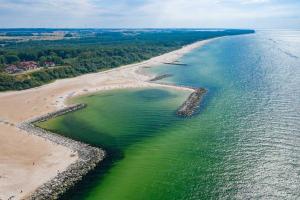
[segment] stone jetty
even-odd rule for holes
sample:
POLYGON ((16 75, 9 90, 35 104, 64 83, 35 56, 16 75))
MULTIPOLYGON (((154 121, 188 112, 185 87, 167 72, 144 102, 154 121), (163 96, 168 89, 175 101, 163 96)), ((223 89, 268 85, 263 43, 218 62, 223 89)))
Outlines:
POLYGON ((196 109, 198 108, 203 96, 207 91, 205 88, 196 88, 194 92, 190 94, 186 101, 180 106, 176 113, 179 116, 187 117, 192 116, 196 109))
POLYGON ((157 76, 150 80, 151 81, 153 82, 154 81, 160 80, 165 78, 170 77, 173 75, 171 74, 165 74, 157 76))
POLYGON ((46 114, 36 118, 32 119, 29 121, 27 122, 30 123, 34 123, 46 121, 52 118, 53 118, 63 115, 67 113, 72 112, 85 108, 88 105, 84 104, 74 104, 76 105, 72 105, 67 107, 54 112, 46 114))
POLYGON ((84 104, 76 104, 52 113, 47 114, 30 120, 22 123, 18 125, 19 128, 26 131, 30 134, 33 134, 46 139, 50 141, 59 145, 62 145, 71 149, 78 154, 78 159, 72 164, 64 171, 59 173, 51 180, 41 186, 28 197, 28 199, 33 200, 40 200, 57 199, 78 182, 90 171, 96 167, 99 162, 105 158, 105 152, 99 148, 93 147, 78 141, 73 140, 51 132, 45 130, 36 126, 35 127, 35 123, 41 122, 61 115, 81 109, 87 106, 84 104))
POLYGON ((170 65, 174 65, 187 66, 187 64, 176 62, 165 62, 162 64, 170 65))

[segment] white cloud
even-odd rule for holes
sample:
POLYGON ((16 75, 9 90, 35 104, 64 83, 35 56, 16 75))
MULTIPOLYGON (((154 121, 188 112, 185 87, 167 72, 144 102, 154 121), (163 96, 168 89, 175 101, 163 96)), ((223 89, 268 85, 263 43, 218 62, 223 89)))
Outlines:
POLYGON ((46 0, 0 0, 0 26, 4 27, 15 26, 66 27, 261 27, 270 24, 270 26, 281 26, 292 23, 295 27, 299 21, 299 15, 300 3, 292 0, 283 1, 279 0, 180 0, 113 0, 54 0, 50 1, 46 0), (293 16, 293 20, 286 21, 293 16), (282 24, 275 24, 278 20, 282 24))
POLYGON ((218 0, 215 2, 220 3, 230 3, 245 4, 258 4, 271 3, 271 0, 218 0))
MULTIPOLYGON (((139 15, 141 17, 145 17, 145 21, 152 16, 151 22, 159 27, 169 26, 174 27, 174 26, 185 27, 196 27, 194 26, 203 27, 246 27, 250 24, 246 22, 257 20, 257 24, 261 20, 269 19, 279 17, 285 17, 294 12, 298 12, 296 8, 278 5, 259 6, 253 7, 245 6, 245 4, 259 4, 259 3, 263 4, 270 3, 270 1, 264 0, 234 0, 235 3, 229 4, 229 1, 225 1, 197 0, 192 0, 188 1, 182 0, 166 0, 162 1, 158 0, 153 0, 135 10, 135 15, 139 15), (237 2, 244 5, 242 7, 236 4, 237 2)), ((255 28, 255 23, 250 26, 255 28)))

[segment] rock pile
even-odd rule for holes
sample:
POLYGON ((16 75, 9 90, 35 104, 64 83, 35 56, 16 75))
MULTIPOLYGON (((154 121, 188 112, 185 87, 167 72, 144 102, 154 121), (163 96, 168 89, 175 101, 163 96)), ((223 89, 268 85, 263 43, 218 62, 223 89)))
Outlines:
POLYGON ((64 171, 60 173, 58 173, 56 177, 44 184, 35 191, 31 195, 28 199, 35 200, 53 199, 57 199, 69 189, 82 179, 83 176, 96 167, 97 164, 104 159, 106 153, 102 150, 88 145, 62 136, 45 130, 38 127, 33 124, 35 123, 47 120, 51 118, 59 116, 86 107, 86 104, 78 104, 60 110, 52 113, 49 113, 45 115, 20 124, 19 123, 18 127, 26 131, 30 134, 33 134, 44 138, 53 142, 54 143, 65 146, 71 149, 78 154, 78 159, 72 164, 64 171))
POLYGON ((169 77, 173 76, 170 74, 164 74, 162 75, 157 76, 150 80, 151 81, 155 81, 159 80, 169 77))
POLYGON ((183 66, 187 66, 187 64, 176 62, 165 62, 162 64, 171 65, 176 65, 183 66))
POLYGON ((85 108, 88 105, 84 104, 75 104, 59 110, 51 113, 49 113, 45 115, 32 119, 29 121, 26 122, 30 123, 34 123, 38 122, 47 121, 48 119, 55 118, 55 117, 63 115, 67 113, 72 112, 85 108))
POLYGON ((194 111, 198 108, 203 96, 207 91, 205 88, 196 88, 194 92, 190 94, 186 101, 180 106, 176 113, 179 116, 188 117, 193 115, 194 111))

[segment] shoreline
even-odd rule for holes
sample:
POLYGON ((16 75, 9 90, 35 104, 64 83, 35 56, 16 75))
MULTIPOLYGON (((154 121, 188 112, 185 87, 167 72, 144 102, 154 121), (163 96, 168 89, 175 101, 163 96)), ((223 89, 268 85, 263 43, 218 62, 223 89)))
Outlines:
MULTIPOLYGON (((46 115, 52 115, 64 109, 68 109, 66 101, 73 97, 107 90, 131 88, 144 88, 155 87, 170 88, 180 90, 186 90, 193 92, 193 88, 168 84, 163 84, 150 82, 155 76, 139 72, 143 68, 156 66, 161 64, 174 62, 185 54, 208 43, 216 38, 213 39, 199 41, 176 50, 150 59, 145 61, 116 68, 101 72, 83 75, 74 78, 58 80, 52 83, 35 88, 21 91, 13 91, 0 93, 0 104, 4 106, 0 111, 0 136, 10 137, 10 132, 14 132, 14 137, 15 141, 12 140, 9 146, 0 151, 0 160, 6 159, 6 165, 0 165, 0 170, 10 168, 5 174, 0 173, 0 189, 2 185, 8 191, 0 191, 0 199, 6 199, 12 197, 19 199, 28 198, 40 193, 42 188, 60 177, 62 173, 66 172, 70 169, 74 170, 74 165, 82 160, 79 149, 50 139, 49 134, 52 137, 65 138, 61 140, 69 140, 68 144, 77 143, 87 147, 87 149, 92 148, 94 152, 96 149, 87 145, 44 130, 36 127, 32 129, 38 133, 32 135, 27 129, 31 127, 34 120, 40 119, 46 115), (25 157, 30 163, 19 163, 15 165, 14 161, 9 159, 12 149, 17 149, 21 151, 26 151, 32 147, 21 146, 18 142, 22 137, 31 142, 34 138, 36 143, 42 146, 47 144, 50 148, 39 157, 42 165, 45 155, 51 155, 56 152, 58 147, 63 148, 62 154, 68 154, 76 152, 75 156, 66 157, 62 160, 63 166, 55 166, 62 163, 51 163, 52 158, 47 161, 48 165, 51 166, 51 170, 46 166, 41 166, 39 173, 35 174, 36 170, 31 167, 25 173, 31 177, 35 175, 35 179, 40 181, 33 181, 28 184, 28 179, 18 183, 18 179, 23 173, 18 173, 22 167, 27 169, 31 162, 35 163, 35 160, 32 161, 32 155, 22 154, 14 151, 15 156, 25 157), (14 192, 19 190, 21 192, 17 194, 14 192), (43 180, 40 179, 43 175, 43 180), (6 179, 1 177, 8 177, 6 179)), ((98 155, 96 160, 101 161, 104 157, 104 151, 98 149, 98 155)), ((37 154, 40 148, 37 148, 32 154, 37 154)), ((92 167, 96 162, 91 162, 92 167)), ((0 141, 0 145, 6 141, 0 141)))

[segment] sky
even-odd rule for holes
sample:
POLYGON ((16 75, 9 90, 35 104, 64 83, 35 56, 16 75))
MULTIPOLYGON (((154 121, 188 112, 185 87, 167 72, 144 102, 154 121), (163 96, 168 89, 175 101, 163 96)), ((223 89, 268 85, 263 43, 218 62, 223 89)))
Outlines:
POLYGON ((266 29, 300 29, 300 0, 0 0, 0 28, 95 28, 243 28, 266 29))

